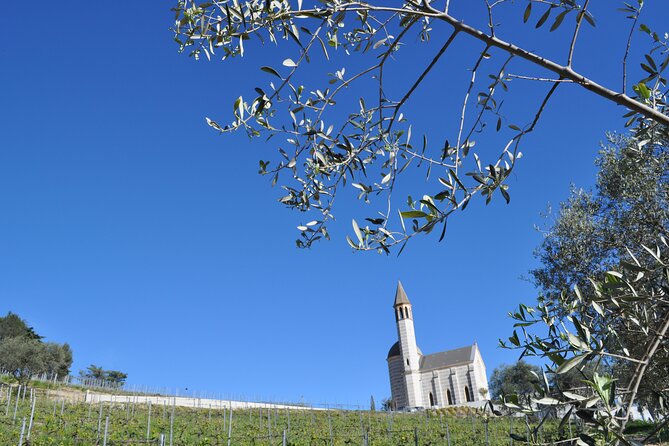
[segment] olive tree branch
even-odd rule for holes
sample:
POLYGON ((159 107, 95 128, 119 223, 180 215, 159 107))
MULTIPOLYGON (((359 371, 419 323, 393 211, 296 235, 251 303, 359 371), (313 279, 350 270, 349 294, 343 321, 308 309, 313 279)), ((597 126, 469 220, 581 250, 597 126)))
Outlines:
POLYGON ((627 86, 627 61, 631 47, 632 37, 641 12, 642 3, 638 10, 636 10, 629 33, 624 54, 622 61, 622 93, 625 94, 627 86))
POLYGON ((587 10, 588 5, 590 0, 586 0, 583 6, 581 11, 579 12, 577 17, 576 24, 573 36, 570 44, 567 62, 567 66, 570 67, 572 66, 572 60, 577 39, 582 22, 587 10))
POLYGON ((399 111, 404 104, 422 82, 425 77, 437 63, 454 40, 459 33, 456 29, 450 36, 434 57, 430 63, 414 83, 397 104, 393 106, 394 112, 389 122, 387 132, 390 133, 399 111))
POLYGON ((633 375, 633 384, 631 390, 631 394, 627 403, 627 407, 625 415, 621 423, 619 433, 622 435, 633 408, 638 390, 643 379, 646 370, 651 360, 657 351, 662 342, 663 338, 669 331, 669 312, 667 312, 658 334, 653 337, 643 358, 641 363, 638 364, 633 375))

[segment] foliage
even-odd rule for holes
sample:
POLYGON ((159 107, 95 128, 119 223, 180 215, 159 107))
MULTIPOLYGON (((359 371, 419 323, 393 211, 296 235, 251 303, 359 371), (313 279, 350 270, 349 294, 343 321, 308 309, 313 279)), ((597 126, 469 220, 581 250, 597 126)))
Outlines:
POLYGON ((36 340, 22 337, 10 337, 0 341, 0 368, 4 369, 22 383, 26 382, 33 375, 43 373, 46 369, 45 359, 46 361, 45 350, 43 344, 36 340))
POLYGON ((127 378, 128 374, 118 371, 114 370, 106 371, 106 380, 116 387, 121 387, 125 382, 127 378))
POLYGON ((44 345, 46 357, 47 356, 45 373, 49 376, 56 377, 65 377, 69 375, 70 370, 73 360, 73 353, 68 343, 61 344, 51 343, 45 343, 44 345))
POLYGON ((84 372, 82 369, 79 373, 80 377, 86 379, 91 379, 99 381, 108 385, 111 387, 119 388, 123 386, 127 378, 127 374, 116 370, 106 370, 91 363, 84 372))
POLYGON ((61 376, 66 376, 72 361, 71 351, 67 344, 61 345, 53 343, 45 343, 37 340, 19 336, 6 338, 0 341, 0 368, 10 374, 21 383, 27 382, 32 376, 44 374, 52 376, 59 372, 61 376))
MULTIPOLYGON (((669 413, 666 403, 669 393, 665 380, 656 380, 652 375, 653 366, 666 352, 669 328, 669 245, 663 237, 656 247, 643 246, 639 250, 651 259, 642 263, 638 254, 628 251, 629 261, 624 260, 600 280, 591 279, 587 289, 575 286, 573 292, 564 292, 552 299, 540 298, 536 307, 521 305, 511 316, 516 320, 514 334, 506 341, 501 341, 502 346, 522 349, 522 355, 543 357, 550 362, 546 370, 547 375, 561 375, 575 369, 581 376, 578 387, 551 386, 550 381, 545 375, 539 395, 528 404, 512 395, 505 398, 504 403, 508 408, 529 414, 548 414, 557 411, 563 414, 563 424, 574 414, 591 429, 588 433, 580 434, 580 440, 586 444, 633 444, 624 434, 626 424, 638 401, 639 391, 645 386, 658 396, 658 417, 666 419, 669 413), (622 366, 631 367, 632 372, 622 377, 613 376, 607 371, 622 366)), ((577 440, 563 430, 563 440, 577 440)), ((532 432, 529 441, 536 442, 536 438, 532 432)))
POLYGON ((0 317, 0 340, 11 337, 25 337, 30 339, 41 340, 43 337, 37 334, 33 328, 29 326, 26 322, 17 315, 9 311, 5 317, 0 317))
POLYGON ((80 376, 84 378, 90 378, 98 380, 104 380, 105 376, 105 372, 103 368, 95 365, 91 363, 84 372, 82 369, 79 373, 80 376))
POLYGON ((353 219, 353 236, 347 239, 353 249, 387 252, 394 246, 403 246, 413 236, 439 228, 443 238, 448 218, 458 209, 464 210, 474 196, 481 195, 488 204, 495 194, 510 202, 507 180, 521 156, 520 144, 535 128, 552 95, 562 83, 572 83, 630 111, 624 117, 640 142, 650 130, 666 132, 667 123, 664 72, 669 64, 669 54, 666 39, 641 22, 643 0, 624 5, 622 12, 629 21, 630 29, 617 28, 610 32, 628 35, 622 65, 621 89, 614 92, 573 69, 578 37, 586 31, 605 33, 588 8, 589 0, 542 0, 485 2, 485 8, 469 8, 473 16, 457 17, 449 9, 450 0, 388 3, 379 1, 326 0, 310 2, 299 0, 216 0, 202 4, 194 0, 177 0, 174 30, 179 49, 198 60, 203 54, 207 59, 241 57, 257 43, 285 41, 283 67, 260 67, 270 78, 269 86, 257 86, 252 97, 240 95, 232 107, 233 121, 224 126, 207 117, 208 124, 221 133, 241 129, 251 136, 273 137, 279 153, 275 160, 260 160, 260 171, 286 191, 279 201, 293 210, 309 211, 316 216, 299 227, 298 247, 307 247, 320 238, 329 238, 328 224, 334 217, 333 207, 336 195, 347 186, 363 201, 378 200, 379 212, 368 215, 363 226, 353 219), (499 38, 499 34, 516 23, 500 21, 498 14, 522 18, 536 48, 553 36, 563 41, 566 56, 562 62, 499 38), (462 84, 447 82, 429 91, 430 103, 415 110, 406 108, 427 77, 439 64, 468 76, 462 84), (392 198, 400 177, 413 165, 423 171, 428 184, 418 200, 409 196, 401 210, 392 198), (507 99, 528 94, 527 81, 547 86, 529 116, 508 116, 503 105, 507 99), (642 33, 647 50, 640 62, 643 79, 627 80, 628 59, 634 31, 642 33), (400 61, 399 57, 419 45, 434 53, 416 73, 400 61), (445 133, 446 124, 423 134, 419 123, 437 107, 447 116, 456 133, 445 133), (464 42, 474 63, 450 57, 451 47, 464 42), (442 110, 447 98, 462 97, 460 110, 442 110), (476 145, 484 130, 495 134, 496 142, 476 145), (314 84, 319 69, 330 72, 321 85, 314 84), (389 79, 402 79, 398 85, 391 85, 389 79), (404 113, 413 115, 412 125, 404 113), (478 27, 467 23, 487 23, 478 27))
POLYGON ((383 399, 381 409, 383 411, 389 411, 394 410, 394 403, 392 399, 393 398, 388 397, 383 399))
MULTIPOLYGON (((561 291, 577 286, 584 290, 589 284, 589 276, 605 280, 605 273, 621 261, 634 261, 625 248, 631 246, 652 246, 659 235, 666 235, 669 224, 669 143, 666 139, 655 137, 641 144, 634 140, 609 134, 609 145, 601 151, 597 163, 599 171, 594 192, 573 188, 569 199, 561 205, 555 221, 545 234, 544 241, 536 253, 542 265, 531 272, 534 281, 546 299, 558 302, 561 291)), ((653 410, 659 408, 659 399, 654 389, 658 383, 669 382, 669 342, 665 339, 646 373, 648 377, 639 388, 639 401, 653 410)), ((611 370, 617 378, 627 382, 635 369, 623 361, 611 370)), ((634 343, 637 334, 633 331, 625 342, 630 353, 637 357, 643 356, 643 344, 634 343)), ((652 261, 652 254, 642 250, 637 255, 642 262, 652 261)), ((657 275, 646 278, 661 287, 664 277, 657 275)), ((626 324, 626 318, 611 323, 626 324)), ((626 336, 628 332, 624 330, 617 336, 626 336)))
POLYGON ((46 374, 51 377, 59 376, 63 377, 68 375, 73 358, 71 349, 68 344, 46 343, 42 341, 43 337, 37 334, 34 329, 16 314, 10 312, 4 317, 0 317, 0 369, 9 373, 20 382, 24 383, 34 375, 46 374))
POLYGON ((541 368, 537 366, 529 364, 521 360, 512 365, 507 365, 503 364, 494 369, 491 376, 489 384, 492 398, 496 400, 501 398, 505 395, 509 395, 513 394, 525 397, 526 400, 536 392, 535 388, 541 382, 541 368))

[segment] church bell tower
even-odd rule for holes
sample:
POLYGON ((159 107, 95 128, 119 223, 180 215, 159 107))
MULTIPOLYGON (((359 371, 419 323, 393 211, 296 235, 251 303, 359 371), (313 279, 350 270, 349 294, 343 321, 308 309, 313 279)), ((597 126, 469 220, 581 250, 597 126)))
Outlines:
POLYGON ((404 371, 406 389, 407 403, 408 407, 417 407, 424 406, 421 386, 419 369, 420 365, 420 358, 416 341, 412 311, 412 306, 403 288, 402 284, 398 281, 394 305, 400 350, 404 371))

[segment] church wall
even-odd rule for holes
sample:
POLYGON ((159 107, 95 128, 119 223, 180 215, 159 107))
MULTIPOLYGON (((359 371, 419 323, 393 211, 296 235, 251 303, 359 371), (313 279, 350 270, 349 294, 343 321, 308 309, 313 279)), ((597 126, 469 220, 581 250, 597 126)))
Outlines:
POLYGON ((391 396, 393 400, 398 408, 405 407, 407 404, 406 390, 404 379, 404 369, 401 357, 397 356, 388 359, 388 365, 390 378, 391 392, 391 396))
POLYGON ((461 404, 467 402, 465 391, 465 387, 469 387, 471 391, 472 384, 470 380, 469 369, 469 365, 462 365, 454 368, 456 372, 457 378, 457 386, 455 390, 456 400, 456 404, 461 404))
POLYGON ((477 395, 482 399, 484 398, 478 393, 478 389, 482 388, 489 389, 486 373, 485 365, 480 354, 477 349, 476 357, 474 362, 475 374, 474 372, 477 385, 477 395))
POLYGON ((436 371, 425 372, 421 374, 421 384, 423 396, 423 407, 430 407, 430 401, 429 396, 431 392, 434 399, 435 405, 441 407, 445 405, 445 397, 441 395, 441 385, 440 372, 436 371))
POLYGON ((465 385, 469 388, 472 401, 480 401, 484 399, 479 392, 479 388, 488 386, 486 375, 485 366, 479 354, 474 362, 449 368, 421 372, 419 378, 421 394, 419 399, 409 401, 414 395, 407 395, 407 386, 406 381, 407 377, 404 372, 401 357, 393 357, 388 361, 390 374, 392 399, 397 401, 397 408, 418 406, 423 407, 430 407, 429 396, 431 392, 437 407, 444 407, 448 405, 447 390, 451 390, 451 395, 454 405, 462 405, 467 403, 465 392, 465 385))
MULTIPOLYGON (((466 403, 464 386, 468 385, 471 391, 473 383, 470 378, 469 365, 464 365, 433 371, 422 372, 422 378, 424 393, 426 395, 425 406, 429 405, 429 392, 432 391, 438 405, 441 407, 448 405, 447 392, 450 388, 454 406, 466 403), (437 377, 434 377, 435 372, 437 377)), ((477 392, 473 392, 474 401, 478 400, 477 396, 477 392)))
POLYGON ((421 386, 421 377, 419 372, 412 372, 408 373, 405 373, 404 377, 405 381, 405 385, 407 390, 407 407, 424 407, 423 394, 421 386))

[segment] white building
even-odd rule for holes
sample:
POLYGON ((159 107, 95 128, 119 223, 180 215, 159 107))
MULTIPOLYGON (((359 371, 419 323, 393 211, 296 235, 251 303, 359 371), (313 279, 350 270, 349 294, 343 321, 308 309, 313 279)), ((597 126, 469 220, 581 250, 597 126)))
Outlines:
POLYGON ((450 405, 467 405, 486 400, 488 388, 485 366, 477 344, 432 354, 424 355, 417 345, 414 329, 412 306, 400 282, 398 283, 394 304, 395 315, 399 340, 391 348, 387 357, 393 403, 396 409, 416 407, 444 407, 450 405))

